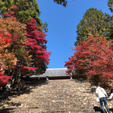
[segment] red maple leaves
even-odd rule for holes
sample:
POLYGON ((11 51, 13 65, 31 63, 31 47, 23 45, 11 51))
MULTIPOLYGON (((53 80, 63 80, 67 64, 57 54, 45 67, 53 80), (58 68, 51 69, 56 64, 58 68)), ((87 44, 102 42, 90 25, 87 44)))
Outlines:
POLYGON ((26 35, 28 38, 27 37, 27 42, 25 44, 28 48, 30 53, 34 56, 33 57, 43 60, 47 65, 49 62, 49 58, 50 52, 47 52, 44 44, 48 42, 47 41, 45 38, 46 35, 42 32, 41 28, 36 25, 36 23, 35 19, 32 18, 30 21, 27 21, 27 31, 26 35))
POLYGON ((99 78, 106 80, 110 78, 111 79, 113 79, 113 49, 111 45, 113 44, 112 41, 107 41, 106 38, 102 37, 96 37, 90 36, 89 40, 85 42, 80 42, 78 46, 77 46, 75 51, 74 56, 70 57, 68 62, 66 62, 65 66, 67 66, 70 70, 71 68, 71 73, 73 69, 79 74, 81 73, 82 75, 90 77, 99 76, 99 78))

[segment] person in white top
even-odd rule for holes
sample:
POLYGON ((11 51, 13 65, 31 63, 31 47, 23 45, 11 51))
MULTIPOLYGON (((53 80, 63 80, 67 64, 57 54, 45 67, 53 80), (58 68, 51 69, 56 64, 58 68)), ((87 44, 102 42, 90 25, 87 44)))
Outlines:
POLYGON ((103 113, 106 113, 104 109, 104 105, 106 109, 109 113, 109 107, 108 109, 106 97, 108 97, 107 93, 106 92, 102 87, 98 86, 97 85, 96 91, 96 95, 99 99, 101 110, 102 108, 103 113))

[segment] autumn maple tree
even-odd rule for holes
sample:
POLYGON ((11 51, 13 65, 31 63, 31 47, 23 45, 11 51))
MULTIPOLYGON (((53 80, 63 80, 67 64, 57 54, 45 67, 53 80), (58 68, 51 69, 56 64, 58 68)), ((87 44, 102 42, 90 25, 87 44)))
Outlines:
POLYGON ((44 33, 41 29, 42 28, 36 25, 36 20, 32 18, 30 21, 27 21, 27 32, 26 34, 27 38, 27 42, 24 44, 27 46, 28 50, 32 56, 33 62, 32 66, 33 65, 35 67, 37 67, 37 73, 44 73, 47 65, 49 62, 49 57, 50 53, 46 51, 46 46, 44 45, 48 42, 47 41, 45 38, 46 35, 44 33))
POLYGON ((9 76, 5 75, 4 70, 13 69, 16 64, 17 59, 16 58, 14 54, 9 52, 8 52, 7 48, 9 48, 10 44, 11 43, 12 43, 11 35, 8 33, 3 33, 1 30, 0 32, 0 88, 5 85, 6 85, 9 79, 11 79, 11 76, 9 76))
POLYGON ((76 48, 75 50, 74 57, 73 55, 65 65, 68 66, 71 64, 71 73, 74 69, 76 71, 76 75, 74 76, 84 77, 88 78, 91 82, 95 80, 97 80, 102 81, 102 80, 106 81, 110 79, 113 79, 113 46, 112 48, 113 42, 111 41, 107 41, 106 38, 102 37, 96 37, 90 36, 90 38, 85 42, 79 42, 79 44, 76 48))
MULTIPOLYGON (((23 76, 22 73, 19 68, 16 68, 20 65, 22 67, 26 66, 30 66, 31 64, 31 60, 32 62, 31 56, 26 48, 25 43, 27 41, 27 37, 25 36, 26 30, 26 25, 21 23, 17 21, 14 13, 12 13, 10 9, 9 9, 7 13, 4 14, 5 18, 1 18, 0 21, 0 28, 1 36, 0 41, 1 39, 0 48, 0 63, 1 67, 5 74, 12 76, 13 79, 16 80, 16 78, 23 76)), ((13 8, 18 8, 16 7, 10 7, 13 8)))

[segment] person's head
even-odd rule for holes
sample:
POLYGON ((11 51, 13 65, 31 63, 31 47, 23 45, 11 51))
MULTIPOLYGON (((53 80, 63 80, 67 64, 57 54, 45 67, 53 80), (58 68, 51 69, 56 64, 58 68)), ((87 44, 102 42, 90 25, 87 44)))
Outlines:
POLYGON ((97 83, 96 81, 95 86, 98 87, 99 85, 98 81, 97 83))

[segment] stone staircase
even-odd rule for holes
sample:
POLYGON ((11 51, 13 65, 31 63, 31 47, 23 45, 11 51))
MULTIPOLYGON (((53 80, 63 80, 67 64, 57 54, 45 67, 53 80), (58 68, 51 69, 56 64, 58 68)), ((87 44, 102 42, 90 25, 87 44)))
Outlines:
MULTIPOLYGON (((66 68, 59 68, 55 69, 47 69, 46 73, 45 73, 41 75, 34 75, 30 78, 33 79, 34 77, 34 81, 37 77, 37 79, 45 79, 45 80, 40 82, 40 80, 38 82, 36 79, 36 84, 30 84, 30 91, 23 94, 19 96, 15 97, 10 97, 10 102, 9 100, 7 105, 6 103, 1 111, 0 109, 0 113, 101 113, 101 111, 99 107, 99 103, 96 102, 96 98, 95 93, 91 91, 91 84, 86 81, 80 81, 72 79, 67 79, 71 77, 65 73, 66 68), (46 80, 49 79, 51 80, 46 80)), ((113 101, 107 103, 112 112, 113 113, 113 108, 112 110, 113 105, 113 101)), ((32 79, 31 82, 33 82, 32 79)))

